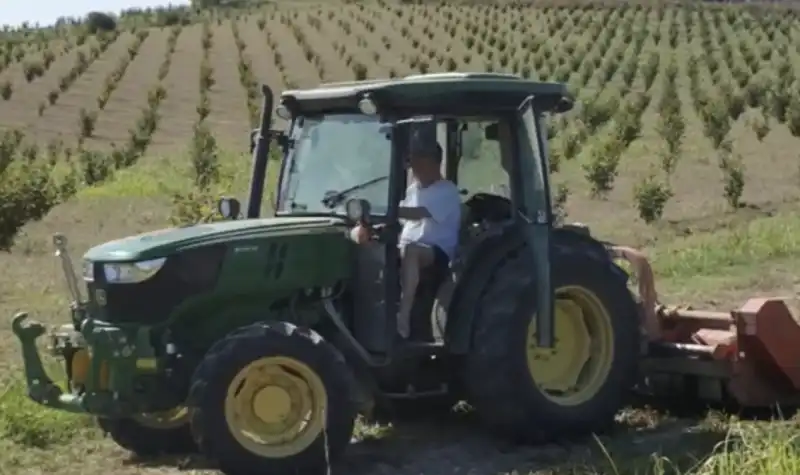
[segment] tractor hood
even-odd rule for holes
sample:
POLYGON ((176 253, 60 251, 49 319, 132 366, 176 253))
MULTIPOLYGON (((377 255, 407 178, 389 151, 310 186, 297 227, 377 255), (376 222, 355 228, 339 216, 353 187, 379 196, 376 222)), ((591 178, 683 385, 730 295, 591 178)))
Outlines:
POLYGON ((223 242, 290 233, 300 233, 337 227, 344 224, 344 220, 333 217, 281 217, 217 222, 200 224, 185 227, 164 229, 108 242, 92 248, 84 255, 84 259, 103 262, 133 262, 163 257, 190 248, 223 242))

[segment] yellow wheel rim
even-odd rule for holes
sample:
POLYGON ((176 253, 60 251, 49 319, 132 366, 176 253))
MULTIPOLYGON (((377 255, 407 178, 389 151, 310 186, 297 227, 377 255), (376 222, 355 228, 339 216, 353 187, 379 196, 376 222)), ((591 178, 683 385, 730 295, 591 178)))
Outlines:
POLYGON ((183 426, 188 423, 190 413, 187 407, 181 406, 176 407, 176 408, 166 411, 156 413, 142 414, 134 417, 134 420, 143 426, 155 429, 167 430, 183 426))
POLYGON ((239 371, 230 383, 225 400, 225 417, 231 434, 244 448, 257 455, 268 458, 284 458, 300 453, 311 445, 323 431, 327 406, 327 394, 323 382, 314 370, 304 363, 289 357, 269 357, 254 361, 239 371))
POLYGON ((605 381, 612 365, 614 350, 614 339, 611 318, 607 310, 598 297, 591 291, 583 287, 569 286, 560 288, 556 291, 555 314, 555 340, 553 348, 541 348, 536 345, 536 324, 534 315, 530 324, 527 341, 527 355, 528 367, 532 378, 541 389, 547 398, 560 405, 571 406, 584 403, 596 395, 605 381))

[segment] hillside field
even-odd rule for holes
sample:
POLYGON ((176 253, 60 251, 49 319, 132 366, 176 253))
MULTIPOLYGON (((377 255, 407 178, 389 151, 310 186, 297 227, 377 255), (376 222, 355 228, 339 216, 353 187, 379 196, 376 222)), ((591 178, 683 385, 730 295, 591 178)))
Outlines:
MULTIPOLYGON (((214 197, 223 193, 243 195, 249 175, 248 137, 258 115, 260 83, 279 91, 337 81, 451 71, 494 71, 569 83, 578 99, 574 111, 548 118, 553 179, 568 220, 586 222, 603 239, 645 248, 654 260, 662 301, 732 309, 752 295, 796 296, 800 285, 800 214, 795 210, 800 198, 800 23, 797 12, 771 7, 648 4, 632 6, 579 4, 405 4, 374 1, 347 3, 300 1, 195 14, 184 24, 153 28, 144 17, 121 23, 116 31, 90 35, 80 26, 0 33, 0 323, 0 475, 210 474, 214 469, 196 457, 150 461, 134 460, 81 417, 43 410, 26 400, 21 384, 19 347, 8 322, 15 311, 27 310, 37 319, 51 324, 68 322, 66 286, 51 247, 51 235, 59 230, 69 237, 73 260, 96 243, 203 217, 214 197)), ((800 474, 796 421, 744 422, 714 412, 686 414, 639 407, 624 410, 613 433, 580 444, 519 448, 490 438, 461 413, 434 423, 415 421, 393 427, 363 426, 339 473, 350 475, 522 475, 615 473, 624 474, 800 474)))

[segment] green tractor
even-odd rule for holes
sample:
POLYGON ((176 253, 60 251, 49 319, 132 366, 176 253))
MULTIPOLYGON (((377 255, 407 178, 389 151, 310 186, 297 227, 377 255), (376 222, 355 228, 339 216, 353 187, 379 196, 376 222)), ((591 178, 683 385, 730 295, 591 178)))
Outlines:
POLYGON ((579 227, 553 225, 544 116, 569 110, 573 104, 564 84, 533 82, 509 75, 452 73, 323 85, 317 89, 284 91, 276 108, 271 91, 265 86, 261 128, 254 133, 252 179, 244 217, 237 199, 221 198, 218 209, 226 220, 158 231, 101 244, 85 253, 80 279, 71 265, 63 235, 54 237, 71 295, 72 323, 51 332, 51 351, 65 361, 67 385, 56 385, 44 370, 35 342, 47 329, 18 313, 12 327, 21 342, 29 397, 48 407, 92 415, 119 445, 140 455, 201 450, 229 474, 317 473, 347 449, 358 414, 398 401, 441 397, 468 401, 489 429, 517 441, 533 442, 591 434, 608 428, 634 386, 641 351, 638 307, 627 285, 627 274, 613 262, 605 246, 579 227), (409 179, 405 156, 410 137, 422 129, 434 133, 443 150, 442 172, 462 190, 464 212, 459 252, 446 269, 424 273, 416 294, 410 340, 395 339, 399 297, 398 207, 409 179), (268 191, 275 216, 260 218, 270 145, 280 148, 283 157, 276 189, 268 191), (371 224, 371 242, 357 245, 348 236, 356 222, 371 224), (273 111, 289 123, 285 131, 270 130, 273 111))

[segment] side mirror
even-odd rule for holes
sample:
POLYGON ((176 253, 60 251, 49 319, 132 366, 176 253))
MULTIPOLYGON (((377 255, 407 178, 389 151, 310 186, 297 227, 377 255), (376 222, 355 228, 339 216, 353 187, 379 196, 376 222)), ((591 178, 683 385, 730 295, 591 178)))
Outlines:
POLYGON ((288 138, 284 131, 271 129, 268 134, 270 140, 278 144, 281 148, 285 148, 288 144, 288 138))
POLYGON ((362 199, 350 199, 345 203, 346 214, 349 219, 357 223, 368 224, 369 219, 371 212, 371 206, 368 200, 362 199))
POLYGON ((485 140, 494 141, 499 141, 499 127, 498 123, 493 123, 487 126, 486 125, 484 132, 484 136, 485 140))
POLYGON ((237 198, 231 197, 222 197, 218 202, 217 209, 221 216, 225 219, 236 220, 240 215, 241 205, 237 198))
MULTIPOLYGON (((288 138, 284 132, 279 130, 269 130, 268 135, 268 139, 277 143, 280 147, 285 148, 288 142, 288 138)), ((253 153, 257 143, 260 132, 260 129, 253 129, 250 134, 250 140, 249 153, 253 153)))

